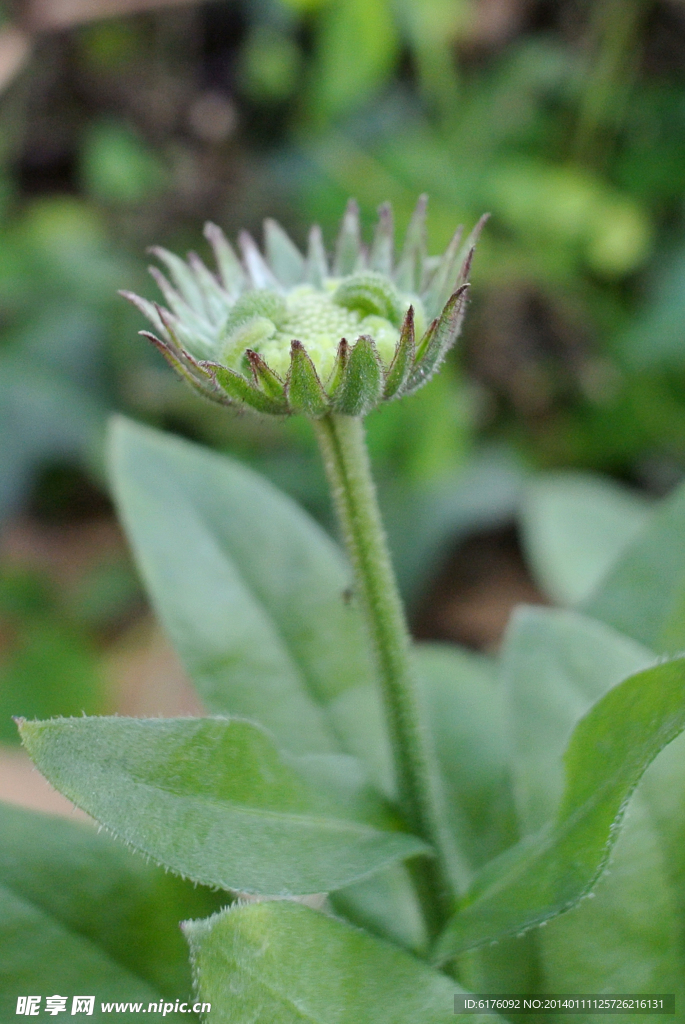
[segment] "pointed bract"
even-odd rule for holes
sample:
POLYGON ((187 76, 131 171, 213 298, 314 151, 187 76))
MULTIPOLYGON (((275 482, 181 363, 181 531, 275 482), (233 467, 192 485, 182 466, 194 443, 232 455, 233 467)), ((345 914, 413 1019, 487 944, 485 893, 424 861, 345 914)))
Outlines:
POLYGON ((288 411, 287 404, 271 397, 255 386, 239 373, 218 364, 213 364, 214 375, 217 382, 230 398, 238 404, 246 404, 256 412, 272 415, 286 415, 288 411))
POLYGON ((415 367, 409 377, 406 387, 406 393, 411 394, 428 381, 441 365, 448 352, 454 345, 459 335, 465 311, 468 285, 462 285, 451 297, 438 320, 434 321, 418 348, 415 367))
POLYGON ((300 342, 295 339, 291 345, 291 362, 286 385, 286 392, 289 405, 293 412, 300 413, 316 418, 324 415, 328 410, 328 398, 322 386, 313 362, 300 342))
POLYGON ((326 254, 321 230, 318 225, 314 225, 310 230, 308 241, 308 246, 305 271, 305 280, 317 288, 321 288, 325 279, 329 276, 328 260, 326 254))
POLYGON ((189 265, 181 258, 161 247, 152 247, 149 251, 167 267, 173 282, 181 296, 194 312, 202 315, 206 310, 202 292, 189 265))
POLYGON ((387 373, 384 390, 384 399, 390 399, 402 393, 413 367, 415 358, 415 340, 414 311, 411 305, 406 313, 400 337, 393 361, 387 373))
POLYGON ((371 270, 378 272, 390 278, 392 274, 394 262, 394 223, 391 203, 385 203, 378 209, 378 219, 369 258, 369 266, 371 270))
POLYGON ((305 260, 301 253, 285 231, 275 220, 269 218, 264 221, 265 247, 268 263, 275 276, 282 285, 290 288, 303 282, 305 271, 305 260))
POLYGON ((396 269, 394 277, 396 285, 400 290, 416 293, 420 290, 423 273, 423 264, 426 254, 426 214, 428 198, 424 193, 419 198, 408 228, 402 253, 396 269))
POLYGON ((337 241, 333 265, 333 276, 338 277, 349 275, 360 269, 362 265, 362 255, 359 207, 355 200, 349 199, 343 219, 337 241))
POLYGON ((235 252, 220 228, 211 222, 207 222, 204 229, 204 233, 213 250, 223 286, 231 297, 236 298, 244 289, 247 283, 245 273, 235 252))
POLYGON ((252 236, 247 231, 242 231, 239 236, 239 244, 249 278, 254 289, 272 289, 280 292, 282 288, 266 262, 252 236))
POLYGON ((281 379, 256 352, 249 349, 245 352, 253 374, 255 385, 271 398, 286 405, 285 384, 281 379))
POLYGON ((332 407, 336 412, 349 416, 364 416, 377 406, 382 397, 383 385, 383 370, 381 360, 373 340, 367 336, 361 336, 350 350, 349 358, 339 386, 332 398, 332 407))

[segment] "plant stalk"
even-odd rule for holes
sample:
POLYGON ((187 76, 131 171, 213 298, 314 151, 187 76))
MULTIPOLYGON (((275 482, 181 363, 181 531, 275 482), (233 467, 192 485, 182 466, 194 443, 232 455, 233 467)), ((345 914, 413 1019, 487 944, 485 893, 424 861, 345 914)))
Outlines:
POLYGON ((409 633, 390 558, 368 457, 362 418, 329 414, 313 421, 339 521, 355 573, 357 587, 363 602, 377 659, 394 762, 399 804, 409 828, 436 849, 436 858, 420 858, 410 865, 429 933, 433 937, 456 909, 445 861, 438 793, 435 786, 428 739, 422 725, 418 690, 411 666, 409 633))

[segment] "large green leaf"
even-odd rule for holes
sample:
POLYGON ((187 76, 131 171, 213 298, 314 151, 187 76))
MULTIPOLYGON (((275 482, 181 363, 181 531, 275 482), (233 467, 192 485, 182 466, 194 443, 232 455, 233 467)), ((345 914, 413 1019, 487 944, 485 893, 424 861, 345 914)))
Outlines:
POLYGON ((649 516, 649 505, 646 499, 603 477, 575 472, 540 474, 527 487, 521 509, 523 536, 528 557, 538 580, 547 595, 560 604, 574 605, 589 597, 612 565, 639 533, 649 516))
MULTIPOLYGON (((276 1021, 280 1024, 426 1024, 447 1024, 466 1017, 454 1017, 454 995, 463 990, 453 981, 408 954, 353 927, 301 905, 289 902, 267 902, 239 906, 203 921, 188 922, 184 927, 191 948, 197 989, 201 999, 212 1002, 211 1024, 244 1024, 248 1021, 276 1021)), ((468 1016, 472 1024, 487 1018, 468 1016)))
POLYGON ((242 715, 258 720, 274 733, 280 745, 296 752, 328 752, 342 749, 366 756, 374 766, 385 741, 368 640, 359 610, 346 599, 352 575, 338 548, 308 515, 261 477, 236 462, 185 442, 118 418, 111 433, 110 460, 114 490, 121 515, 155 608, 210 712, 242 715), (359 700, 367 707, 370 730, 358 730, 346 702, 359 700))
POLYGON ((568 910, 590 891, 603 869, 616 838, 627 802, 640 778, 657 754, 685 728, 685 659, 677 659, 635 674, 609 691, 576 726, 564 756, 565 786, 555 821, 488 864, 475 881, 468 904, 451 920, 439 944, 438 955, 442 958, 505 935, 521 932, 568 910))
MULTIPOLYGON (((210 913, 219 906, 218 897, 149 865, 91 827, 5 805, 0 805, 0 1017, 13 1020, 18 996, 30 993, 96 994, 96 1019, 100 1019, 99 999, 127 1001, 187 998, 192 987, 186 949, 177 922, 189 915, 210 913)), ((133 1012, 122 1019, 138 1019, 133 1012)))
POLYGON ((460 855, 463 882, 469 883, 471 874, 517 839, 515 812, 508 774, 504 716, 501 690, 495 679, 495 665, 490 659, 452 646, 435 644, 420 644, 415 649, 415 658, 422 688, 428 723, 432 737, 453 838, 460 855))
POLYGON ((283 760, 263 728, 241 720, 213 719, 144 720, 120 718, 82 718, 20 723, 21 735, 30 755, 52 784, 124 841, 179 874, 201 883, 243 892, 279 895, 316 893, 337 889, 400 859, 426 851, 425 844, 411 836, 374 827, 377 822, 393 827, 387 815, 363 792, 342 797, 341 790, 349 790, 339 769, 315 760, 283 760))
POLYGON ((557 812, 564 786, 563 753, 576 723, 606 691, 629 676, 655 663, 656 655, 605 625, 574 612, 524 606, 515 612, 508 630, 502 658, 502 674, 506 700, 508 734, 505 743, 510 752, 512 775, 518 815, 523 835, 533 833, 549 822, 557 812))
MULTIPOLYGON (((685 817, 681 808, 669 806, 660 822, 654 812, 650 790, 682 794, 685 781, 683 735, 665 749, 646 772, 632 800, 607 870, 594 887, 593 897, 536 933, 544 991, 675 991, 682 971, 678 917, 681 912, 673 870, 664 847, 672 835, 673 855, 682 870, 685 817)), ((563 752, 574 725, 603 693, 629 674, 654 662, 656 656, 607 626, 574 613, 532 608, 518 611, 508 634, 504 661, 510 711, 512 770, 523 830, 529 834, 555 817, 563 790, 563 752)))
POLYGON ((584 605, 584 610, 660 653, 677 653, 685 647, 685 487, 681 486, 655 510, 644 528, 609 573, 599 588, 584 605))

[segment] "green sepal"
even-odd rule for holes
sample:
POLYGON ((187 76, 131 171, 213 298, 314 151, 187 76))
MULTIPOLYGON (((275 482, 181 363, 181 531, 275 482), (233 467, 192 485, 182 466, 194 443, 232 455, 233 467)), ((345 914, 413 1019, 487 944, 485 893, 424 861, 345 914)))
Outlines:
POLYGON ((402 322, 403 310, 399 295, 390 281, 380 273, 365 271, 353 275, 342 282, 333 295, 333 301, 338 305, 358 313, 363 317, 369 315, 379 315, 397 326, 402 322))
POLYGON ((138 333, 154 345, 177 374, 195 390, 205 397, 224 405, 229 405, 233 404, 227 395, 223 394, 216 386, 210 374, 205 374, 197 376, 185 365, 183 359, 177 350, 166 342, 161 340, 150 332, 142 331, 138 333))
POLYGON ((378 210, 378 219, 374 234, 369 260, 369 266, 371 270, 381 273, 387 277, 391 277, 394 257, 394 223, 392 209, 390 203, 383 203, 378 210))
POLYGON ((422 194, 419 198, 406 233, 404 246, 395 272, 394 279, 397 286, 401 291, 418 292, 421 287, 424 261, 426 257, 427 242, 426 237, 426 211, 428 199, 427 194, 422 194))
POLYGON ((309 233, 305 273, 305 280, 317 288, 321 289, 324 279, 330 274, 321 230, 318 225, 313 225, 309 233))
POLYGON ((286 392, 289 406, 293 412, 302 413, 311 417, 319 417, 325 415, 328 409, 328 400, 313 363, 301 342, 293 340, 291 344, 291 362, 286 383, 286 392))
POLYGON ((251 383, 239 373, 219 364, 206 364, 210 367, 217 382, 220 386, 232 400, 243 405, 247 405, 256 411, 264 414, 285 415, 289 412, 286 402, 269 396, 251 383))
POLYGON ((253 375, 255 385, 269 397, 275 400, 280 401, 286 406, 285 386, 282 380, 268 365, 257 352, 247 348, 245 355, 253 375))
POLYGON ((388 399, 402 393, 414 365, 415 355, 414 309, 411 305, 406 313, 400 337, 395 354, 386 378, 383 398, 388 399))
POLYGON ((339 344, 333 369, 326 383, 326 390, 329 396, 334 396, 340 386, 349 361, 350 347, 346 338, 342 338, 339 344))
POLYGON ((350 199, 346 207, 337 241, 333 265, 333 274, 337 277, 349 275, 360 269, 361 257, 362 252, 359 213, 359 209, 355 200, 350 199))
POLYGON ((415 366, 409 377, 405 393, 413 393, 430 379, 442 363, 447 353, 453 346, 459 334, 465 311, 468 284, 463 284, 454 293, 444 308, 440 317, 432 323, 418 347, 415 366))
POLYGON ((287 287, 291 287, 300 283, 304 280, 305 270, 305 261, 300 251, 280 225, 275 220, 268 218, 264 223, 265 246, 268 262, 272 270, 280 282, 287 287))
POLYGON ((381 360, 372 338, 362 335, 350 351, 350 355, 339 385, 332 399, 332 405, 336 412, 349 416, 363 416, 377 406, 382 396, 383 386, 383 369, 381 360))
POLYGON ((223 285, 232 297, 238 296, 244 288, 246 283, 246 277, 242 266, 233 248, 226 238, 223 231, 215 223, 207 222, 204 228, 204 234, 211 246, 218 266, 223 285))

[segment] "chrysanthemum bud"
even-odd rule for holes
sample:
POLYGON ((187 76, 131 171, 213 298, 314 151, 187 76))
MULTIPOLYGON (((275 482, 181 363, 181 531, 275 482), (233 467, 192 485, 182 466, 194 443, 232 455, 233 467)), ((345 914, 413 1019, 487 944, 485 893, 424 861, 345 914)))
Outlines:
POLYGON ((458 337, 465 308, 470 264, 484 217, 463 246, 459 229, 441 259, 427 258, 425 240, 426 197, 420 197, 399 260, 395 262, 391 208, 382 206, 370 253, 362 244, 357 205, 348 203, 330 267, 318 228, 311 229, 307 255, 303 256, 279 225, 269 219, 265 224, 265 257, 247 232, 240 235, 241 261, 219 228, 209 223, 204 231, 214 251, 218 272, 215 276, 194 253, 185 261, 162 249, 152 250, 168 271, 171 282, 157 268, 150 268, 168 305, 168 310, 130 293, 123 293, 147 316, 161 337, 146 333, 180 375, 211 400, 278 416, 299 412, 314 418, 332 412, 361 417, 383 401, 414 392, 431 378, 458 337))

